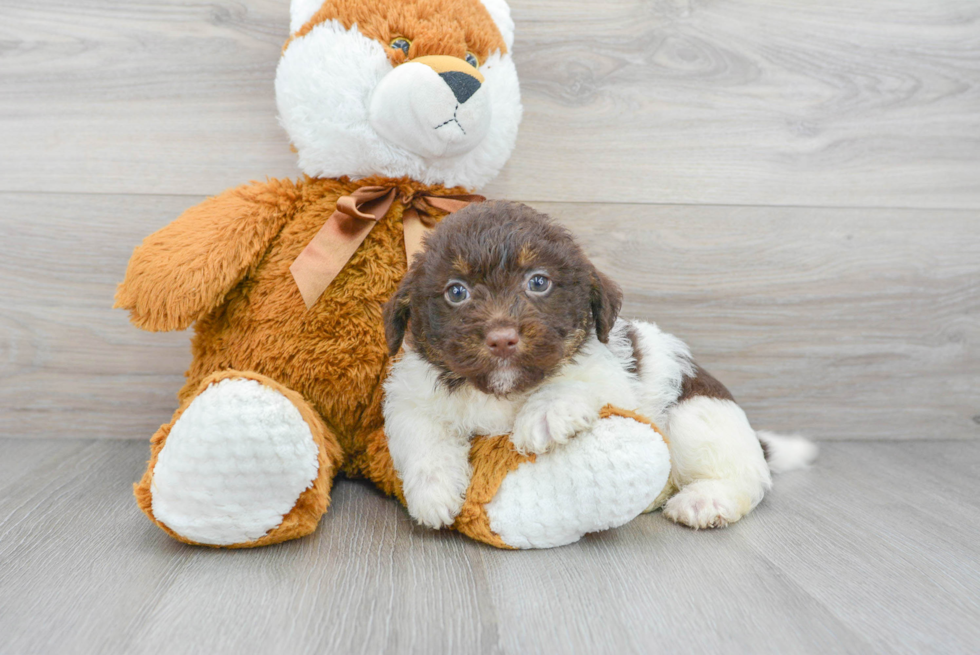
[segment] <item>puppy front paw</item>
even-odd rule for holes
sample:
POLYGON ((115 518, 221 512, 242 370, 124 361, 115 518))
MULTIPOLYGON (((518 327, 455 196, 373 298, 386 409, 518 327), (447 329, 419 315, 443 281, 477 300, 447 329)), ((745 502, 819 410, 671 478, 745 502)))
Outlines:
POLYGON ((576 402, 574 398, 531 397, 517 415, 510 441, 520 453, 540 454, 546 452, 556 445, 566 443, 571 437, 589 427, 600 417, 588 402, 576 402))
POLYGON ((439 529, 452 525, 461 510, 468 482, 464 483, 445 479, 434 475, 426 475, 417 480, 411 489, 406 487, 404 491, 409 514, 420 524, 433 529, 439 529))

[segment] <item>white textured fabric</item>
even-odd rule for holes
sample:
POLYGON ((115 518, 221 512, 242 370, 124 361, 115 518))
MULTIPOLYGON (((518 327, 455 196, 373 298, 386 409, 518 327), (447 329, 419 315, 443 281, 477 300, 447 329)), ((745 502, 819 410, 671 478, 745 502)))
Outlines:
POLYGON ((308 426, 295 406, 280 393, 253 380, 227 379, 211 386, 195 399, 172 428, 153 471, 152 491, 152 511, 156 518, 182 537, 204 544, 231 545, 255 540, 279 525, 303 491, 311 486, 318 474, 318 450, 308 426))
POLYGON ((548 548, 575 542, 585 534, 623 525, 639 515, 659 494, 667 482, 671 470, 668 449, 660 435, 644 424, 623 417, 611 417, 599 421, 592 429, 577 436, 561 447, 521 466, 505 478, 495 497, 486 507, 491 529, 508 544, 520 548, 548 548))

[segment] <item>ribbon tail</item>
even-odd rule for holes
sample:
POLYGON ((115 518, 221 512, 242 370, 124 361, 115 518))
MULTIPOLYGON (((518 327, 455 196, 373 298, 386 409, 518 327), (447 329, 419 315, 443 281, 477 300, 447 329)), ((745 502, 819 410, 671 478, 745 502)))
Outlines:
POLYGON ((414 208, 407 208, 403 215, 403 223, 405 247, 408 266, 411 266, 414 257, 422 248, 423 237, 432 229, 424 224, 419 214, 414 208))
MULTIPOLYGON (((414 257, 422 248, 423 237, 435 226, 435 219, 426 212, 425 219, 415 207, 407 207, 403 215, 403 224, 407 262, 410 267, 414 257)), ((475 202, 483 202, 487 200, 484 196, 475 194, 447 196, 423 195, 423 212, 426 205, 430 208, 443 212, 450 213, 457 211, 475 202)))
POLYGON ((299 289, 307 309, 312 307, 354 254, 375 225, 377 221, 351 219, 341 212, 335 212, 326 222, 313 239, 290 266, 290 271, 299 289))
POLYGON ((474 194, 442 196, 429 195, 425 196, 425 201, 430 205, 435 208, 445 212, 450 213, 457 211, 473 203, 484 202, 487 200, 485 196, 474 194))

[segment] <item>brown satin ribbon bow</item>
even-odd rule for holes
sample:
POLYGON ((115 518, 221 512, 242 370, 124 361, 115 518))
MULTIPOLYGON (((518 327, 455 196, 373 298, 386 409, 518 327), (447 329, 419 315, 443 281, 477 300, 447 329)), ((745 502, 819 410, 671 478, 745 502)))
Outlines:
POLYGON ((397 187, 366 186, 339 198, 334 212, 289 268, 298 286, 307 309, 312 307, 350 259, 378 221, 383 218, 396 200, 406 206, 403 216, 405 248, 409 264, 420 247, 425 230, 435 227, 437 214, 454 212, 472 203, 486 201, 485 197, 476 194, 454 195, 437 195, 423 191, 407 194, 401 192, 397 187))

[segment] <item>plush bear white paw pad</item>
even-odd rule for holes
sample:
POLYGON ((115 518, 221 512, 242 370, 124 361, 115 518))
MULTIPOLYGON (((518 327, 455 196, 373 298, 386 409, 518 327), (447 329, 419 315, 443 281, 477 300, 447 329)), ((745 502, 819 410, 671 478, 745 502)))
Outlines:
POLYGON ((486 507, 491 529, 509 545, 520 548, 546 548, 572 543, 585 534, 623 525, 642 513, 654 500, 666 485, 670 471, 670 459, 667 446, 660 435, 647 425, 622 417, 609 417, 601 420, 560 447, 523 464, 505 478, 494 498, 486 507))
POLYGON ((249 379, 227 379, 210 386, 195 399, 173 426, 154 468, 151 488, 153 513, 155 518, 183 537, 202 544, 229 545, 256 540, 281 524, 284 515, 292 509, 301 493, 312 485, 318 475, 318 449, 308 426, 295 406, 278 391, 249 379))

